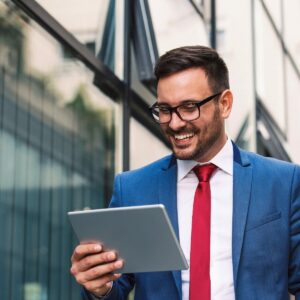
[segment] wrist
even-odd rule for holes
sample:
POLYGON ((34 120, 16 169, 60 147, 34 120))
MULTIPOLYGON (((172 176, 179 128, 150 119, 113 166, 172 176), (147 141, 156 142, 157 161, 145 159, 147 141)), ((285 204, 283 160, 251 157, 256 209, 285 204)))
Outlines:
POLYGON ((109 282, 111 283, 107 283, 106 288, 107 286, 107 289, 98 293, 93 293, 91 294, 95 297, 92 299, 103 299, 107 296, 108 296, 111 291, 113 286, 113 282, 109 282))

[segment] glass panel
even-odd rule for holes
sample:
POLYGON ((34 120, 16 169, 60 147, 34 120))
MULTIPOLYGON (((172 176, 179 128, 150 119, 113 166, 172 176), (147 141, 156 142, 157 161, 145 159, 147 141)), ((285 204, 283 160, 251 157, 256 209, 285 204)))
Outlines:
POLYGON ((166 0, 162 1, 158 0, 149 0, 149 4, 155 33, 159 52, 160 55, 173 48, 181 46, 199 44, 208 45, 207 33, 205 27, 204 21, 202 19, 196 12, 192 5, 189 1, 175 0, 166 0), (192 30, 186 30, 190 28, 192 30))
POLYGON ((300 8, 300 1, 298 0, 284 0, 284 36, 286 44, 296 63, 299 70, 300 70, 300 37, 299 32, 300 8))
POLYGON ((282 29, 282 12, 283 14, 282 7, 282 0, 263 0, 265 1, 260 1, 265 3, 266 9, 267 9, 276 25, 277 28, 280 32, 282 29))
POLYGON ((171 153, 171 150, 167 146, 157 139, 142 125, 138 121, 131 117, 130 126, 130 131, 131 135, 130 144, 130 168, 133 169, 143 166, 157 159, 159 159, 171 153))
POLYGON ((70 256, 77 241, 67 219, 67 212, 76 209, 103 207, 109 199, 115 170, 115 111, 118 106, 93 85, 94 74, 80 61, 72 57, 66 58, 64 54, 67 49, 16 8, 10 1, 0 2, 0 168, 0 274, 6 274, 0 282, 0 299, 22 300, 45 299, 80 299, 79 287, 69 274, 70 256))
POLYGON ((283 62, 284 58, 284 54, 279 40, 275 34, 273 29, 264 11, 261 6, 260 1, 256 1, 255 12, 255 33, 256 39, 255 43, 256 49, 256 70, 257 92, 259 96, 283 132, 286 130, 285 109, 285 95, 284 86, 285 82, 284 75, 284 66, 283 62))
POLYGON ((87 1, 75 0, 37 0, 38 3, 65 28, 70 32, 80 41, 90 47, 92 43, 96 44, 96 41, 100 41, 102 37, 106 19, 108 7, 110 0, 91 0, 87 1))
POLYGON ((299 123, 300 101, 299 93, 300 89, 300 80, 291 64, 290 64, 289 60, 286 60, 286 65, 287 87, 287 99, 288 103, 287 107, 288 121, 288 136, 287 136, 289 148, 291 156, 293 162, 300 163, 300 154, 299 150, 300 146, 299 123))
POLYGON ((229 117, 226 121, 226 131, 233 140, 239 139, 243 139, 243 142, 239 141, 245 147, 249 150, 255 151, 256 146, 255 122, 255 104, 254 106, 255 96, 253 74, 253 58, 252 44, 253 46, 251 27, 251 1, 216 1, 217 9, 217 49, 223 58, 229 69, 230 85, 234 95, 233 108, 229 117), (244 128, 246 119, 248 120, 246 128, 244 128))
MULTIPOLYGON (((148 0, 151 17, 157 46, 158 54, 160 55, 171 49, 182 46, 199 44, 208 45, 208 35, 205 28, 205 24, 203 20, 196 11, 192 4, 188 1, 176 0, 166 0, 162 1, 154 0, 148 0), (192 30, 186 30, 186 28, 192 28, 192 30)), ((141 84, 141 71, 138 67, 138 59, 132 54, 131 75, 131 79, 132 89, 140 95, 149 105, 154 103, 155 99, 153 95, 155 92, 155 83, 147 72, 145 72, 147 78, 151 80, 144 81, 148 88, 145 88, 145 84, 141 84)), ((144 58, 147 57, 142 51, 139 55, 144 58)), ((149 70, 147 67, 145 71, 149 70)))

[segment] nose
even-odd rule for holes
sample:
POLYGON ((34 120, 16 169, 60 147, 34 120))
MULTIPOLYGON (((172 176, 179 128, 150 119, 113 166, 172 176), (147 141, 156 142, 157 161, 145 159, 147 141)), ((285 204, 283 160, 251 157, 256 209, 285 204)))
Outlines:
POLYGON ((171 121, 169 122, 169 126, 172 130, 177 131, 180 129, 181 129, 186 126, 186 121, 182 120, 175 111, 173 111, 171 117, 171 121))

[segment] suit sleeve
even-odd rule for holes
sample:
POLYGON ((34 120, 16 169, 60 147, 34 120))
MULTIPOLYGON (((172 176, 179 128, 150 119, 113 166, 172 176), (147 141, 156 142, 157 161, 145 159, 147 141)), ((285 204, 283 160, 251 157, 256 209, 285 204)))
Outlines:
POLYGON ((117 174, 114 181, 113 193, 109 206, 110 207, 119 207, 124 206, 123 199, 122 190, 122 186, 121 182, 122 180, 122 176, 121 174, 117 174))
MULTIPOLYGON (((134 274, 123 274, 118 280, 114 282, 112 289, 109 293, 109 294, 104 297, 99 299, 108 300, 127 300, 128 295, 133 288, 135 283, 135 281, 134 274)), ((113 194, 109 207, 118 207, 123 206, 122 196, 121 175, 117 175, 115 179, 114 184, 113 194)), ((85 300, 93 300, 90 293, 83 289, 82 292, 82 299, 85 300)), ((121 229, 120 227, 120 231, 121 233, 121 229)))
POLYGON ((294 170, 294 174, 293 178, 291 194, 290 220, 290 248, 289 271, 289 292, 296 296, 296 300, 300 300, 300 167, 296 166, 294 170))
MULTIPOLYGON (((123 274, 121 278, 114 282, 113 287, 109 294, 99 299, 104 300, 127 300, 129 292, 131 291, 134 285, 134 275, 132 274, 123 274)), ((91 294, 84 289, 82 289, 82 294, 81 292, 82 298, 84 300, 94 300, 94 299, 91 294)))

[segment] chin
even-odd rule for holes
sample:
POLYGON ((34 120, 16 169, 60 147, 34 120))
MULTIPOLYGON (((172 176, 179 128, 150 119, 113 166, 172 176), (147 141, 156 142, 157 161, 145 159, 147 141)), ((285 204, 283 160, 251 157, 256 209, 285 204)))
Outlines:
POLYGON ((183 150, 185 149, 179 150, 177 149, 173 149, 173 153, 177 159, 184 160, 193 160, 195 156, 195 154, 191 151, 183 150))

